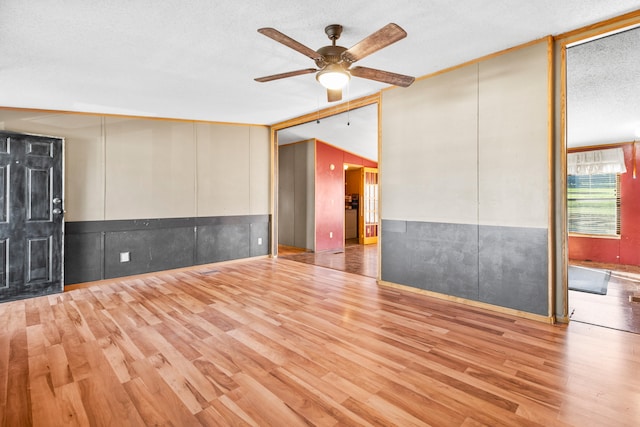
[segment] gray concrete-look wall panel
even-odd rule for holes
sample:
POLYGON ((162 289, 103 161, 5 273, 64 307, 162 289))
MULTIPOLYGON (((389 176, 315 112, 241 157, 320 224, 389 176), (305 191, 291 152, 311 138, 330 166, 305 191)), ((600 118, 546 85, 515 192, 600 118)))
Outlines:
POLYGON ((268 255, 270 251, 270 229, 271 219, 269 215, 174 218, 104 221, 71 222, 66 224, 65 261, 65 285, 183 267, 204 263, 226 260, 268 255), (130 262, 120 263, 120 252, 130 252, 130 262), (258 244, 258 238, 262 238, 262 245, 258 244), (200 240, 196 243, 196 231, 200 240))
POLYGON ((382 228, 383 232, 406 233, 407 229, 407 221, 399 220, 382 220, 382 228))
POLYGON ((261 223, 250 223, 250 257, 260 256, 264 256, 269 254, 270 241, 270 231, 269 222, 265 222, 261 223), (261 239, 261 243, 259 243, 259 239, 261 239))
POLYGON ((379 242, 381 266, 380 267, 382 280, 402 284, 410 284, 411 281, 407 273, 407 265, 406 254, 408 253, 407 248, 406 221, 386 220, 381 220, 381 233, 379 237, 379 242))
POLYGON ((382 280, 467 299, 542 315, 548 315, 547 229, 466 225, 394 220, 382 220, 381 247, 381 274, 382 280))
POLYGON ((478 267, 477 263, 478 243, 477 225, 434 223, 425 223, 412 221, 407 223, 407 233, 412 244, 409 248, 410 252, 414 253, 412 264, 425 278, 423 289, 470 299, 478 299, 478 267))
POLYGON ((64 262, 65 270, 64 274, 65 284, 68 284, 100 280, 103 278, 102 264, 103 256, 103 233, 99 232, 94 233, 72 234, 65 235, 65 257, 64 262))
POLYGON ((480 301, 500 306, 542 315, 548 315, 548 233, 546 229, 490 226, 480 226, 479 268, 480 286, 480 301))
POLYGON ((232 224, 230 225, 222 225, 202 226, 197 228, 196 260, 196 264, 202 264, 250 257, 250 241, 251 235, 250 224, 232 224))
POLYGON ((194 231, 192 227, 185 227, 181 228, 156 229, 114 232, 106 233, 104 258, 105 268, 105 278, 110 278, 189 266, 194 264, 193 254, 194 240, 194 231), (130 262, 120 262, 120 256, 121 252, 130 252, 130 262))
POLYGON ((381 240, 382 254, 382 280, 404 284, 431 291, 477 300, 478 296, 478 236, 477 225, 430 223, 406 221, 406 232, 401 232, 404 221, 383 220, 381 240))

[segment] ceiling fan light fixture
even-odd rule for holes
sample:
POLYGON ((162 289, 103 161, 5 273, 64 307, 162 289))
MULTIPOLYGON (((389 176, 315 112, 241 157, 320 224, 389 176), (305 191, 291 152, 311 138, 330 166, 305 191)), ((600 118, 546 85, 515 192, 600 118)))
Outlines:
POLYGON ((331 90, 342 89, 349 81, 351 76, 343 67, 337 64, 329 64, 316 74, 316 78, 320 84, 326 88, 331 90))
POLYGON ((256 78, 254 80, 260 82, 265 82, 312 73, 316 73, 316 79, 327 91, 327 102, 334 102, 342 100, 342 90, 347 84, 352 76, 408 88, 414 81, 414 77, 366 67, 351 67, 352 64, 406 37, 407 33, 397 24, 390 23, 366 37, 348 49, 335 43, 341 35, 343 27, 337 23, 326 27, 325 32, 332 44, 314 50, 273 28, 259 28, 258 32, 306 56, 314 61, 316 68, 303 69, 256 78))

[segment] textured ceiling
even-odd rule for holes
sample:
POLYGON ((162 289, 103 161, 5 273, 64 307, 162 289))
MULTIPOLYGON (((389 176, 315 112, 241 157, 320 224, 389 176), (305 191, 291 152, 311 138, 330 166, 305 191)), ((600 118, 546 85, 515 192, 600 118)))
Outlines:
POLYGON ((573 147, 617 143, 640 139, 640 28, 636 28, 574 46, 567 49, 567 147, 573 147))
MULTIPOLYGON (((313 49, 329 44, 323 30, 327 24, 338 23, 345 27, 340 44, 349 47, 389 22, 396 22, 408 32, 407 38, 360 61, 358 65, 420 76, 547 35, 565 32, 640 8, 640 0, 483 0, 350 0, 326 0, 319 2, 288 0, 263 1, 169 0, 156 1, 78 0, 55 1, 39 0, 1 0, 0 5, 0 105, 4 106, 246 123, 271 124, 327 107, 325 95, 312 74, 266 83, 256 83, 252 78, 312 66, 310 59, 256 32, 259 27, 272 26, 313 49)), ((349 98, 356 98, 377 92, 386 85, 354 77, 348 89, 349 98)))
POLYGON ((282 145, 314 138, 324 141, 350 152, 374 161, 378 161, 378 112, 377 105, 370 105, 344 113, 292 127, 278 131, 278 143, 282 145))

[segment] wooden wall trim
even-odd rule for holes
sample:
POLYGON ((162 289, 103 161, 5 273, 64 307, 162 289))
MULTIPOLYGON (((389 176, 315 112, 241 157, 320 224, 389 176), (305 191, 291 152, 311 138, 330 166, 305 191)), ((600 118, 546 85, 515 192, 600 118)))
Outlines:
MULTIPOLYGON (((560 49, 560 96, 559 100, 560 104, 560 142, 559 152, 560 156, 559 181, 554 189, 563 195, 559 206, 560 214, 560 224, 559 231, 561 234, 561 267, 556 268, 562 268, 560 285, 562 289, 563 301, 561 317, 569 320, 568 283, 568 252, 567 205, 566 196, 567 178, 566 173, 567 157, 566 124, 567 120, 566 113, 566 49, 563 45, 560 49)), ((559 313, 555 313, 557 319, 559 313)), ((557 102, 557 98, 553 98, 557 102)), ((558 258, 556 262, 558 265, 558 258)))
POLYGON ((272 216, 270 231, 272 237, 270 240, 271 247, 270 254, 271 257, 278 257, 278 242, 279 238, 278 233, 278 222, 279 218, 278 205, 278 170, 279 166, 278 161, 278 143, 275 130, 272 125, 269 129, 270 131, 270 212, 272 216))
POLYGON ((61 110, 40 109, 11 107, 7 106, 0 106, 0 110, 16 111, 23 112, 47 113, 54 114, 64 114, 90 116, 107 117, 125 118, 147 120, 168 121, 177 122, 198 123, 218 125, 247 127, 248 126, 263 127, 267 128, 269 126, 265 124, 237 123, 238 122, 229 122, 213 121, 189 119, 162 117, 156 117, 114 114, 112 113, 85 112, 61 110))
MULTIPOLYGON (((568 46, 583 41, 602 36, 608 33, 617 32, 624 29, 640 25, 640 9, 632 12, 555 36, 554 41, 555 49, 560 55, 560 63, 555 72, 557 75, 559 67, 560 79, 560 88, 559 99, 555 98, 560 110, 559 147, 560 156, 559 181, 555 183, 554 190, 564 194, 566 188, 567 164, 567 155, 568 151, 567 144, 567 89, 566 85, 567 75, 567 60, 566 51, 568 46)), ((556 320, 568 324, 569 318, 568 262, 569 262, 566 197, 563 196, 561 205, 556 207, 560 212, 561 223, 558 228, 558 232, 562 233, 561 259, 556 258, 556 268, 562 268, 561 286, 564 298, 563 305, 564 313, 560 316, 556 313, 556 320), (557 264, 561 260, 561 265, 557 264)), ((616 144, 607 145, 608 148, 616 147, 616 144)))
POLYGON ((556 262, 555 205, 555 189, 556 185, 555 176, 555 163, 554 140, 555 128, 554 124, 555 112, 554 92, 555 88, 554 79, 554 41, 552 37, 548 35, 547 39, 548 89, 547 100, 548 104, 547 144, 548 156, 548 263, 548 316, 553 319, 555 315, 556 287, 555 273, 556 271, 556 262))
POLYGON ((599 36, 607 32, 614 31, 636 24, 640 22, 640 9, 610 19, 589 25, 567 32, 556 35, 554 39, 558 41, 564 41, 564 45, 594 37, 599 36))
POLYGON ((367 96, 329 107, 324 109, 287 120, 282 122, 276 123, 271 126, 272 131, 278 131, 286 128, 324 118, 362 107, 380 102, 380 92, 372 95, 367 96))
POLYGON ((382 209, 383 192, 381 183, 383 182, 381 164, 383 155, 382 154, 382 94, 380 94, 380 101, 377 105, 378 109, 378 126, 377 130, 378 134, 378 159, 377 163, 378 173, 378 234, 377 268, 377 272, 376 276, 377 280, 381 280, 382 276, 382 255, 381 246, 382 220, 383 216, 382 209))
POLYGON ((606 144, 601 144, 589 146, 584 146, 571 148, 567 148, 567 152, 570 153, 589 151, 596 150, 605 149, 618 148, 626 145, 633 144, 637 141, 627 141, 625 142, 621 142, 606 144))

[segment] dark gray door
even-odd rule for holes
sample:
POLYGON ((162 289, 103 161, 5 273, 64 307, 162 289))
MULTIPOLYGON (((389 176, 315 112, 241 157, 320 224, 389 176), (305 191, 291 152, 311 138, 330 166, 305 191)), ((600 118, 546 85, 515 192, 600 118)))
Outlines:
POLYGON ((26 135, 0 131, 0 302, 59 292, 63 291, 63 265, 62 144, 62 139, 57 138, 26 135))

